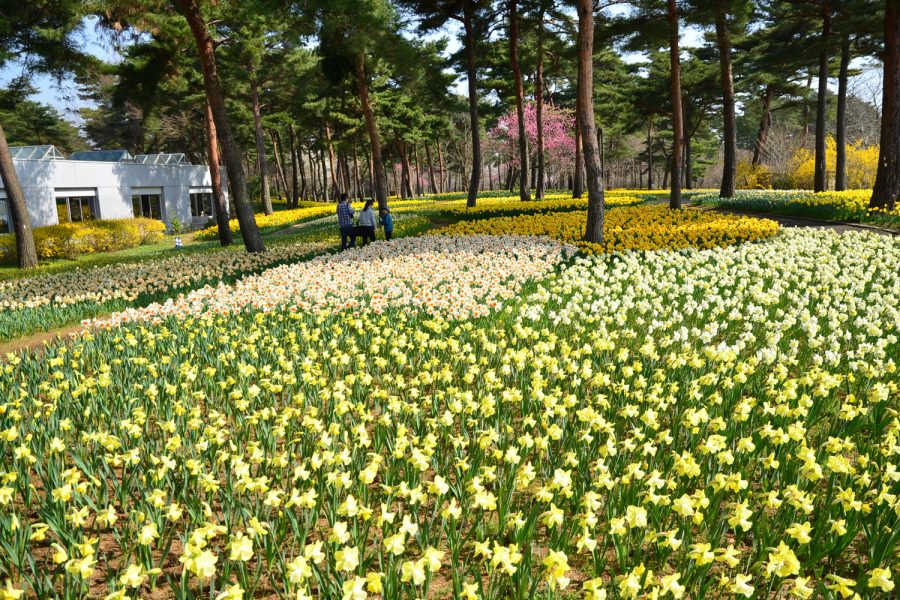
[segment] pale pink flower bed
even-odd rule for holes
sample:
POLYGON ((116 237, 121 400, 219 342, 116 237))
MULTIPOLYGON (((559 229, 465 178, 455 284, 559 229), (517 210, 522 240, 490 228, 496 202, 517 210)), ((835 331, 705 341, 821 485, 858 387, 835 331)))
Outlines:
POLYGON ((364 248, 320 256, 308 261, 277 267, 239 281, 233 286, 208 286, 159 304, 124 311, 90 324, 95 326, 110 327, 133 321, 157 321, 170 316, 183 318, 246 310, 267 311, 283 307, 302 312, 361 310, 380 312, 389 307, 398 307, 406 311, 440 315, 449 319, 464 319, 486 315, 516 294, 525 282, 542 277, 553 269, 573 248, 550 239, 518 236, 430 236, 374 243, 364 248))

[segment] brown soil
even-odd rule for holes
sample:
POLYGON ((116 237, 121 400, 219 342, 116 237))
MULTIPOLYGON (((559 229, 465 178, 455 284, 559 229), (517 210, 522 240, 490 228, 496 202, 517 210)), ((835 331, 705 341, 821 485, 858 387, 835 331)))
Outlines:
POLYGON ((32 352, 39 353, 47 344, 61 340, 66 341, 81 332, 84 328, 82 324, 78 324, 46 332, 35 333, 30 335, 5 342, 0 344, 0 362, 6 359, 7 354, 17 354, 25 352, 32 352))

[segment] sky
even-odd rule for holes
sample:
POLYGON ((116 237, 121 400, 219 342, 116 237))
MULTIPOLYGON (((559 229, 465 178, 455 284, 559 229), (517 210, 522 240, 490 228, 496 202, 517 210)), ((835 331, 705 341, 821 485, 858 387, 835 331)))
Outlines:
MULTIPOLYGON (((38 101, 53 106, 67 119, 77 124, 80 123, 79 109, 91 106, 78 97, 77 87, 70 78, 59 81, 52 77, 41 75, 32 77, 32 82, 38 92, 33 98, 38 101)), ((121 56, 116 50, 109 35, 98 30, 96 18, 87 19, 79 34, 81 43, 91 54, 108 62, 114 63, 121 60, 121 56)), ((880 103, 880 65, 873 67, 864 60, 856 59, 851 66, 864 72, 851 82, 851 90, 858 89, 863 90, 866 99, 880 103)), ((702 30, 696 27, 682 27, 681 43, 683 48, 700 46, 703 42, 702 30)), ((430 35, 437 37, 448 37, 447 53, 452 53, 460 48, 460 33, 459 28, 455 23, 445 31, 430 35)), ((0 70, 0 86, 5 86, 13 79, 21 75, 23 71, 23 65, 19 62, 11 62, 0 70)), ((457 80, 455 92, 461 95, 467 95, 466 79, 464 74, 457 80)), ((636 52, 622 56, 626 62, 635 62, 641 60, 642 56, 636 52)), ((621 14, 629 9, 619 6, 611 9, 613 13, 621 14)), ((832 79, 829 83, 829 88, 836 92, 837 87, 836 80, 832 79)), ((817 85, 817 79, 813 80, 813 90, 817 85)))

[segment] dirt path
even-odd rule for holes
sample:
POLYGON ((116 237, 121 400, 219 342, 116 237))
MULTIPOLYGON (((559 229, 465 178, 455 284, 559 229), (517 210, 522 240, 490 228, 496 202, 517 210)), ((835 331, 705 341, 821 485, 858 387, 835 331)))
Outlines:
POLYGON ((81 332, 84 328, 81 324, 77 324, 45 332, 35 333, 27 336, 0 343, 0 362, 6 359, 7 354, 18 354, 27 351, 38 353, 49 343, 60 341, 68 341, 75 335, 81 332))
POLYGON ((858 231, 869 231, 881 235, 896 237, 900 235, 900 231, 896 231, 869 225, 830 221, 802 217, 779 215, 764 213, 739 211, 730 209, 706 208, 700 210, 709 210, 736 216, 773 220, 777 222, 783 227, 799 227, 829 229, 837 232, 858 231))

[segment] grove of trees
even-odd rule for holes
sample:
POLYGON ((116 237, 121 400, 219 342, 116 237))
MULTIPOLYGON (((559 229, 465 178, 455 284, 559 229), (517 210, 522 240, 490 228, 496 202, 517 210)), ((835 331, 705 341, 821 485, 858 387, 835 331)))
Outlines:
MULTIPOLYGON (((37 265, 29 218, 9 153, 10 144, 51 143, 69 151, 84 147, 125 148, 133 153, 184 152, 194 161, 224 166, 242 240, 249 252, 265 250, 253 216, 254 206, 270 214, 276 201, 333 200, 341 194, 374 198, 382 209, 390 196, 410 197, 426 193, 465 192, 471 207, 482 190, 507 189, 524 200, 541 199, 549 187, 589 196, 587 241, 601 240, 605 187, 669 188, 672 209, 681 208, 681 189, 716 186, 724 198, 733 195, 747 172, 766 185, 790 186, 790 158, 805 149, 814 159, 813 187, 816 191, 847 188, 847 147, 855 143, 881 146, 871 206, 893 208, 900 190, 900 0, 359 0, 0 0, 0 65, 22 71, 0 94, 0 171, 15 228, 20 267, 37 265), (82 110, 80 131, 34 97, 29 78, 39 72, 73 79, 90 108, 82 110), (123 60, 110 65, 82 48, 86 32, 119 49, 123 60), (881 85, 857 84, 859 68, 882 72, 881 85), (837 141, 833 170, 825 161, 830 137, 837 141)), ((217 212, 221 244, 233 243, 224 209, 217 212)), ((225 206, 220 182, 214 181, 217 204, 225 206)))

